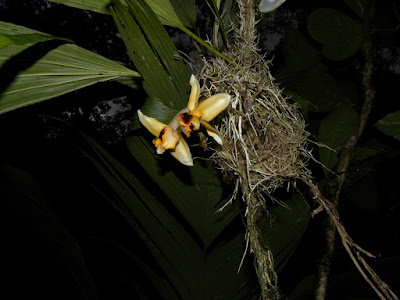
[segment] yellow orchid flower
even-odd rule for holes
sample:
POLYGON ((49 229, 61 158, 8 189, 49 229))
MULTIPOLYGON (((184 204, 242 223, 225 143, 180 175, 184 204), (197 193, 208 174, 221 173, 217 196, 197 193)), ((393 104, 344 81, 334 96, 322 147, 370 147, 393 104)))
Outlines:
POLYGON ((212 120, 219 114, 227 108, 231 100, 231 96, 226 93, 220 93, 212 96, 199 103, 200 85, 193 73, 190 78, 191 90, 189 101, 187 107, 188 111, 182 111, 177 115, 176 120, 181 129, 186 136, 189 137, 192 131, 200 129, 200 125, 204 126, 207 132, 218 144, 222 145, 222 139, 220 133, 208 123, 212 120))
MULTIPOLYGON (((145 115, 139 110, 137 111, 139 120, 145 128, 156 137, 153 141, 154 144, 157 149, 157 153, 161 154, 165 152, 165 150, 171 150, 170 152, 173 157, 183 164, 189 166, 193 166, 193 161, 191 153, 189 147, 187 143, 179 132, 177 132, 178 127, 179 127, 176 121, 176 117, 167 125, 153 118, 149 117, 145 115)), ((180 111, 180 113, 184 113, 187 109, 180 111)))

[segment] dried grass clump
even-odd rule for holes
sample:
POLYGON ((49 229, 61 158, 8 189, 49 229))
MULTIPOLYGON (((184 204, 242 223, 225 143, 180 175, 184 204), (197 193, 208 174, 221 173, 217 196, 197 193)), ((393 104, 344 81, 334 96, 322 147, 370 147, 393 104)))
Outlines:
POLYGON ((222 147, 216 150, 212 157, 225 175, 236 180, 236 188, 233 198, 240 188, 243 195, 243 199, 247 206, 246 212, 247 224, 246 240, 255 256, 255 268, 261 287, 263 299, 280 299, 276 273, 274 269, 273 258, 271 251, 263 246, 256 222, 260 214, 266 210, 266 198, 274 199, 273 192, 279 187, 289 185, 299 179, 306 181, 311 178, 311 173, 307 167, 307 162, 312 156, 307 148, 309 134, 306 130, 306 125, 297 105, 287 101, 278 85, 274 81, 269 69, 270 62, 260 55, 256 42, 254 13, 251 0, 237 1, 239 8, 239 21, 235 31, 235 43, 223 53, 235 62, 237 66, 227 63, 224 59, 217 57, 210 58, 204 61, 205 65, 201 72, 200 77, 203 81, 203 95, 207 97, 217 93, 230 93, 233 97, 231 106, 222 118, 222 122, 218 128, 223 137, 224 143, 222 147))
POLYGON ((242 26, 236 29, 236 43, 224 53, 239 65, 235 67, 219 57, 206 60, 201 76, 204 82, 205 93, 207 97, 216 93, 227 92, 233 96, 232 105, 223 118, 219 130, 224 138, 224 144, 221 149, 217 150, 212 157, 220 167, 223 173, 231 177, 235 175, 245 195, 252 201, 257 201, 252 204, 265 206, 264 195, 272 196, 275 189, 300 177, 311 176, 305 164, 311 155, 307 149, 308 133, 305 128, 305 122, 296 104, 289 103, 276 83, 269 70, 270 62, 265 60, 260 54, 255 41, 256 36, 254 31, 248 31, 241 22, 242 26))

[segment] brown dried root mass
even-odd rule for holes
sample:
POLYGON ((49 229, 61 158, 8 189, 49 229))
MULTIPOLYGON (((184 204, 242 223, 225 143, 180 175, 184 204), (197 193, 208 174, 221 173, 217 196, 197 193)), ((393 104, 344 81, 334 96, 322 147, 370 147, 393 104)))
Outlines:
POLYGON ((296 104, 289 103, 269 72, 269 62, 259 55, 255 40, 255 34, 239 27, 235 45, 224 53, 239 65, 235 67, 218 57, 207 60, 201 74, 204 84, 203 94, 208 97, 213 94, 224 92, 230 93, 233 97, 231 107, 223 117, 221 124, 218 128, 224 139, 224 144, 221 149, 217 150, 212 157, 222 170, 224 174, 230 175, 234 174, 239 181, 243 192, 247 198, 246 202, 251 199, 264 206, 264 194, 272 196, 272 192, 277 188, 298 178, 311 176, 306 164, 311 155, 307 149, 308 133, 305 128, 305 122, 296 104))

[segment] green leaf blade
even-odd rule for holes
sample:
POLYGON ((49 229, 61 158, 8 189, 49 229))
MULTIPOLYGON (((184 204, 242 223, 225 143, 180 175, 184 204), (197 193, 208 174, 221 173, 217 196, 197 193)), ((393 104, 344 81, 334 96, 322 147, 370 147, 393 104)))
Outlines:
POLYGON ((149 250, 160 265, 169 279, 177 290, 182 298, 189 299, 196 294, 196 290, 201 274, 194 273, 192 270, 199 270, 200 258, 203 256, 201 250, 192 238, 184 228, 162 204, 162 199, 156 199, 148 189, 142 184, 140 180, 123 165, 93 140, 87 136, 83 136, 96 153, 96 156, 87 156, 102 175, 118 196, 118 201, 112 203, 131 226, 137 231, 149 248, 149 250))
POLYGON ((359 114, 348 105, 343 105, 328 115, 321 123, 319 131, 319 141, 334 150, 333 151, 324 147, 319 148, 319 156, 321 163, 325 165, 328 169, 332 169, 337 164, 338 160, 337 154, 334 151, 339 152, 349 139, 353 136, 357 134, 360 122, 359 114))
MULTIPOLYGON (((179 28, 183 26, 191 27, 195 26, 196 14, 195 0, 173 0, 172 3, 168 0, 146 0, 147 4, 150 6, 161 22, 162 24, 179 28)), ((111 0, 49 0, 49 1, 80 9, 92 11, 97 13, 110 14, 111 0)), ((121 2, 126 8, 126 1, 121 0, 121 2)))
POLYGON ((128 148, 132 154, 141 165, 159 186, 166 195, 173 203, 197 233, 206 247, 224 230, 239 213, 238 201, 221 212, 217 210, 229 200, 229 198, 224 197, 224 192, 218 175, 213 165, 209 162, 201 166, 200 162, 189 168, 180 164, 173 159, 172 163, 177 163, 173 170, 172 169, 160 170, 160 159, 169 159, 155 154, 155 148, 143 137, 128 137, 127 142, 128 148))
MULTIPOLYGON (((186 106, 188 99, 189 75, 183 61, 178 59, 179 53, 166 30, 161 25, 154 14, 144 0, 136 0, 138 1, 127 0, 128 5, 133 16, 141 26, 144 33, 151 46, 157 54, 162 64, 172 80, 183 101, 181 103, 182 107, 186 106)), ((173 102, 172 108, 175 104, 173 102)))
MULTIPOLYGON (((25 106, 53 98, 100 82, 127 77, 139 77, 140 74, 104 57, 74 45, 66 44, 46 47, 42 42, 40 47, 12 44, 0 50, 0 72, 5 74, 1 87, 0 102, 0 114, 25 106), (31 59, 36 56, 37 60, 31 59)), ((31 29, 5 22, 0 22, 0 34, 6 34, 15 33, 19 35, 30 36, 29 41, 34 41, 46 35, 31 29), (36 37, 31 39, 32 35, 36 37)))
POLYGON ((309 223, 311 212, 310 208, 304 198, 299 193, 285 203, 285 206, 279 205, 270 210, 269 214, 266 214, 257 221, 257 224, 260 229, 261 235, 263 242, 268 249, 270 249, 274 256, 274 262, 278 272, 284 267, 294 252, 300 241, 309 223))
POLYGON ((69 40, 64 38, 63 38, 42 34, 18 34, 20 35, 15 34, 11 35, 7 34, 0 34, 0 49, 4 48, 12 44, 20 45, 33 44, 40 42, 57 39, 55 40, 63 40, 69 42, 73 42, 69 40))
POLYGON ((400 140, 400 111, 396 111, 386 116, 378 121, 375 125, 380 131, 387 135, 389 135, 393 137, 398 140, 400 140))
POLYGON ((363 29, 361 24, 340 12, 336 10, 328 8, 321 8, 312 12, 307 19, 307 27, 310 34, 313 38, 324 45, 322 52, 323 55, 332 60, 339 61, 348 58, 357 52, 361 47, 363 40, 363 29))
MULTIPOLYGON (((112 9, 112 13, 120 33, 128 50, 128 52, 137 69, 143 77, 144 81, 143 86, 149 96, 167 101, 168 99, 170 107, 179 110, 186 105, 186 101, 177 88, 170 75, 163 64, 158 57, 142 32, 137 23, 129 12, 118 1, 114 1, 115 9, 112 9)), ((164 31, 166 33, 164 28, 160 24, 154 29, 164 31)), ((168 34, 165 38, 170 40, 168 34)), ((173 59, 170 54, 168 59, 173 59)), ((185 75, 189 78, 188 74, 185 75)))

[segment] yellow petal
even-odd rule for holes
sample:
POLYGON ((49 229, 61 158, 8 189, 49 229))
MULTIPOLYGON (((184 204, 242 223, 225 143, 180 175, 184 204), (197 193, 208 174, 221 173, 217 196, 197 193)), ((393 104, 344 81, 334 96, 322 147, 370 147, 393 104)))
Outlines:
POLYGON ((139 119, 139 120, 144 127, 155 136, 158 137, 162 129, 167 125, 162 123, 155 119, 150 117, 148 117, 145 115, 139 110, 137 112, 139 119))
POLYGON ((188 144, 180 134, 178 134, 179 136, 179 142, 176 147, 174 151, 171 151, 171 155, 181 163, 187 166, 193 166, 193 161, 191 153, 188 144))
POLYGON ((231 99, 231 95, 224 93, 219 93, 221 94, 216 94, 208 98, 199 104, 198 108, 201 112, 202 114, 202 119, 207 122, 211 121, 213 119, 219 114, 227 108, 230 103, 231 99))
POLYGON ((223 143, 221 135, 217 129, 216 129, 208 123, 204 121, 201 121, 201 125, 204 126, 209 136, 211 136, 219 145, 223 145, 223 143))
POLYGON ((161 140, 162 138, 162 148, 164 148, 166 150, 171 149, 175 149, 176 146, 179 141, 179 136, 177 132, 168 125, 163 128, 162 133, 161 140))
POLYGON ((200 92, 200 85, 196 77, 192 74, 190 78, 191 90, 189 101, 187 107, 188 107, 190 111, 194 111, 197 106, 200 92))

